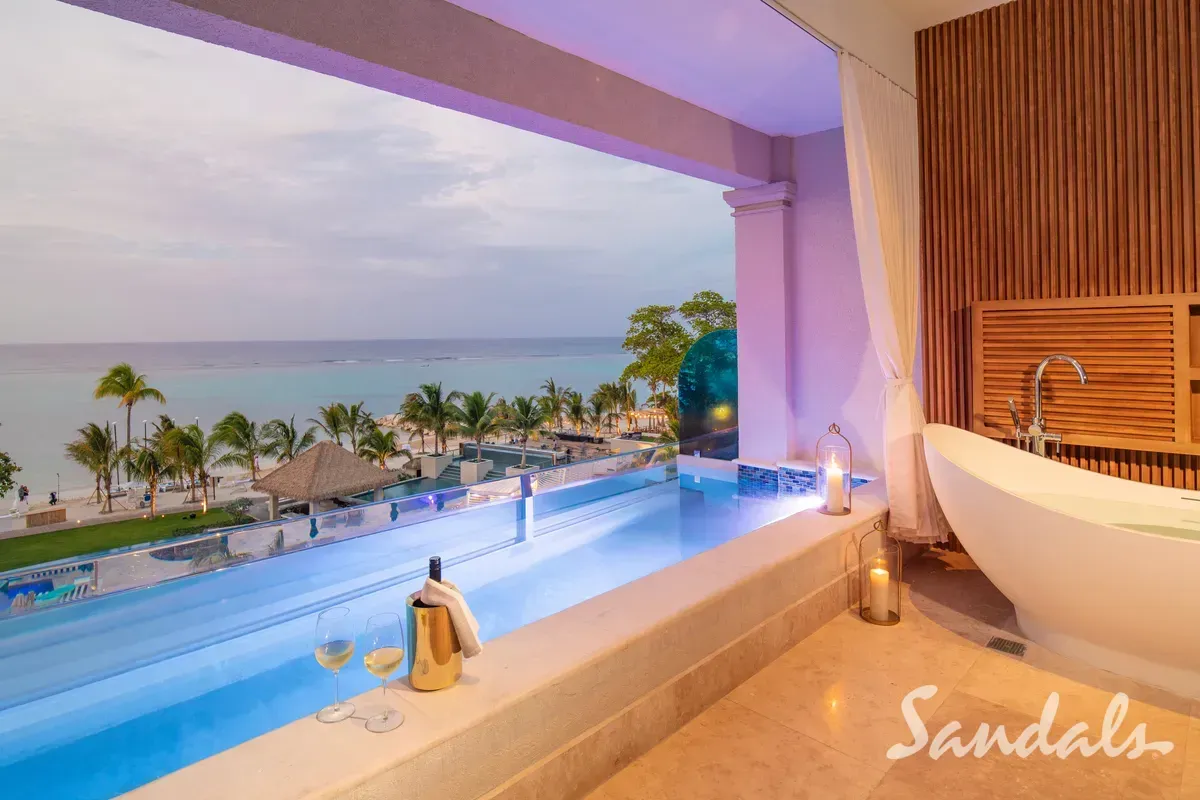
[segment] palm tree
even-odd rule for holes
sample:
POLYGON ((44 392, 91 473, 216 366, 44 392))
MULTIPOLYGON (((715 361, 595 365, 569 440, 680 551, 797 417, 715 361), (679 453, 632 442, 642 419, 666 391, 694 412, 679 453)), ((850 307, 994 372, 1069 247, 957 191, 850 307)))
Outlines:
POLYGON ((94 423, 89 423, 77 431, 79 437, 67 444, 65 450, 67 458, 82 466, 94 475, 96 480, 96 494, 98 501, 104 503, 103 513, 110 513, 112 509, 111 484, 114 471, 125 451, 118 447, 116 432, 107 426, 101 427, 94 423))
POLYGON ((601 429, 607 418, 607 407, 605 399, 596 392, 589 399, 585 407, 585 420, 593 429, 595 437, 600 438, 602 434, 601 429))
POLYGON ((543 383, 542 387, 544 400, 547 411, 554 423, 555 429, 561 429, 563 417, 572 391, 570 386, 558 387, 552 377, 543 383))
POLYGON ((318 425, 309 426, 302 434, 295 425, 295 414, 287 421, 277 418, 270 421, 263 428, 268 443, 264 454, 282 463, 288 463, 315 444, 318 425))
POLYGON ((252 480, 257 481, 259 474, 259 458, 267 453, 271 444, 265 428, 250 420, 240 412, 235 411, 229 413, 213 427, 211 438, 229 450, 213 464, 218 467, 237 466, 250 470, 252 480))
POLYGON ((131 463, 131 475, 148 483, 150 498, 150 513, 151 519, 157 515, 157 499, 158 487, 162 477, 169 471, 169 465, 166 456, 161 447, 161 439, 144 441, 134 454, 131 463))
POLYGON ((360 437, 367 435, 377 427, 373 417, 365 408, 365 403, 360 401, 347 407, 342 406, 346 411, 346 431, 350 440, 350 449, 357 453, 360 437))
POLYGON ((110 368, 107 373, 98 380, 94 392, 94 399, 113 397, 118 398, 118 408, 125 407, 127 414, 127 428, 126 447, 130 446, 131 442, 132 409, 141 400, 154 400, 160 403, 165 403, 166 399, 162 392, 147 385, 145 374, 140 374, 128 363, 122 362, 110 368))
POLYGON ((576 435, 582 435, 582 430, 587 418, 587 411, 585 402, 581 393, 577 392, 571 392, 567 400, 566 409, 566 415, 568 420, 574 425, 575 429, 576 435))
POLYGON ((384 430, 376 426, 362 436, 358 443, 357 455, 378 464, 381 470, 387 470, 387 459, 404 454, 410 462, 413 456, 408 449, 400 447, 394 430, 384 430))
POLYGON ((166 477, 175 480, 182 480, 183 472, 176 463, 169 458, 166 450, 164 437, 168 431, 176 427, 174 422, 168 414, 162 413, 153 424, 153 431, 142 445, 157 448, 164 458, 164 462, 161 477, 166 477))
POLYGON ((348 434, 350 425, 349 412, 344 403, 330 403, 329 405, 318 407, 318 418, 311 418, 307 421, 315 424, 332 440, 341 447, 342 443, 342 436, 348 434))
POLYGON ((454 403, 462 397, 462 392, 452 391, 443 395, 442 382, 421 384, 419 391, 406 396, 405 407, 410 407, 414 417, 435 437, 435 456, 445 452, 448 429, 457 421, 461 410, 454 403))
POLYGON ((534 397, 516 396, 508 407, 508 415, 505 421, 505 427, 516 434, 522 445, 522 456, 520 466, 523 470, 527 466, 526 457, 528 439, 549 422, 549 417, 543 404, 534 397))
POLYGON ((626 430, 632 430, 633 420, 632 414, 638 409, 638 401, 636 389, 630 380, 626 379, 620 381, 616 384, 618 391, 618 399, 622 414, 624 414, 626 422, 626 430))
POLYGON ((504 421, 493 406, 494 392, 484 396, 482 392, 476 391, 463 397, 460 413, 455 429, 458 434, 473 439, 476 444, 476 461, 482 460, 481 451, 482 443, 485 438, 498 432, 504 428, 504 421))
POLYGON ((189 478, 192 484, 191 497, 194 503, 195 482, 199 481, 203 491, 203 508, 206 513, 208 506, 208 483, 211 476, 210 470, 216 465, 225 444, 216 437, 207 436, 197 424, 170 429, 163 437, 164 445, 169 458, 176 463, 189 478))
POLYGON ((592 399, 600 398, 605 410, 605 425, 611 429, 615 429, 618 434, 620 433, 620 412, 622 405, 621 389, 618 384, 611 382, 604 382, 593 392, 592 399))
POLYGON ((667 427, 659 436, 659 442, 680 442, 680 422, 678 416, 672 415, 668 417, 667 427))
POLYGON ((421 453, 425 452, 425 439, 429 432, 422 418, 418 395, 412 393, 406 397, 399 412, 399 420, 403 429, 409 432, 409 443, 415 437, 419 436, 421 443, 421 453))

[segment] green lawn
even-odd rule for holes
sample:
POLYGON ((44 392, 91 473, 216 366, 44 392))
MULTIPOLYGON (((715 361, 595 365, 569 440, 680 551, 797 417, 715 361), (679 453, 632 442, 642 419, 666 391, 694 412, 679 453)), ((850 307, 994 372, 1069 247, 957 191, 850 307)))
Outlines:
POLYGON ((148 520, 141 518, 79 527, 0 541, 0 572, 40 563, 168 538, 178 528, 198 526, 221 527, 234 524, 234 519, 225 509, 213 509, 205 515, 195 511, 172 514, 148 520), (197 519, 191 520, 184 518, 194 513, 197 519))

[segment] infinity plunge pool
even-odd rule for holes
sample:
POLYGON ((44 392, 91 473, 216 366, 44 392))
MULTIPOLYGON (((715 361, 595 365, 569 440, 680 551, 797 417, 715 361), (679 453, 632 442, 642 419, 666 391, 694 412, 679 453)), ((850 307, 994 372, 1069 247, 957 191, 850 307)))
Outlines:
MULTIPOLYGON (((678 474, 671 464, 556 489, 538 497, 488 504, 375 533, 54 608, 0 618, 0 783, 6 797, 109 798, 319 710, 332 700, 333 679, 311 656, 316 613, 335 604, 349 607, 358 624, 380 610, 403 613, 405 596, 420 587, 428 555, 442 554, 448 578, 462 587, 480 623, 486 641, 747 533, 795 510, 779 502, 737 499, 735 483, 678 474)), ((342 696, 347 698, 379 685, 358 660, 342 671, 342 696)))

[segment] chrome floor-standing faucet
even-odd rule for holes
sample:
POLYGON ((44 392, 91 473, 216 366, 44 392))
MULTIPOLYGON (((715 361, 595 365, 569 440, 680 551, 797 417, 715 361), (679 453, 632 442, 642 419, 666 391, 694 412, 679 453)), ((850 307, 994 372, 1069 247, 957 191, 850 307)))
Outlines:
POLYGON ((1062 434, 1053 434, 1045 432, 1045 420, 1043 416, 1043 378, 1046 368, 1055 361, 1061 361, 1070 364, 1077 372, 1083 385, 1088 385, 1088 375, 1081 363, 1073 357, 1065 354, 1053 354, 1042 360, 1036 369, 1035 380, 1034 417, 1028 430, 1022 431, 1020 418, 1014 401, 1011 397, 1008 402, 1019 446, 1023 447, 1027 441, 1032 452, 1046 458, 1046 442, 1053 442, 1056 446, 1056 450, 1061 448, 1062 434))

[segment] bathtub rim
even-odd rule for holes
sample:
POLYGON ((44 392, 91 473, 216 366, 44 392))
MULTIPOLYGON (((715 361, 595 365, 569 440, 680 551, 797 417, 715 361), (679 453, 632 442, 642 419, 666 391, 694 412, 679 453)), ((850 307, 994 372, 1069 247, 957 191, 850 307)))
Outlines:
MULTIPOLYGON (((940 423, 930 423, 924 427, 923 435, 925 446, 932 449, 950 464, 975 479, 1014 498, 1057 516, 1101 526, 1123 535, 1144 537, 1173 542, 1182 542, 1200 546, 1200 540, 1132 530, 1107 522, 1082 517, 1044 503, 984 475, 946 454, 936 443, 937 436, 944 436, 943 431, 950 431, 949 436, 972 437, 1027 457, 1052 470, 1067 471, 1098 483, 1136 487, 1143 493, 1147 490, 1197 494, 1196 500, 1200 500, 1200 492, 1194 490, 1178 489, 1149 484, 1094 472, 1016 449, 996 440, 953 426, 940 423), (931 428, 934 436, 929 435, 931 428)), ((1134 501, 1144 505, 1162 508, 1175 508, 1173 506, 1134 501)), ((1067 492, 1063 496, 1080 497, 1086 496, 1067 492)))

